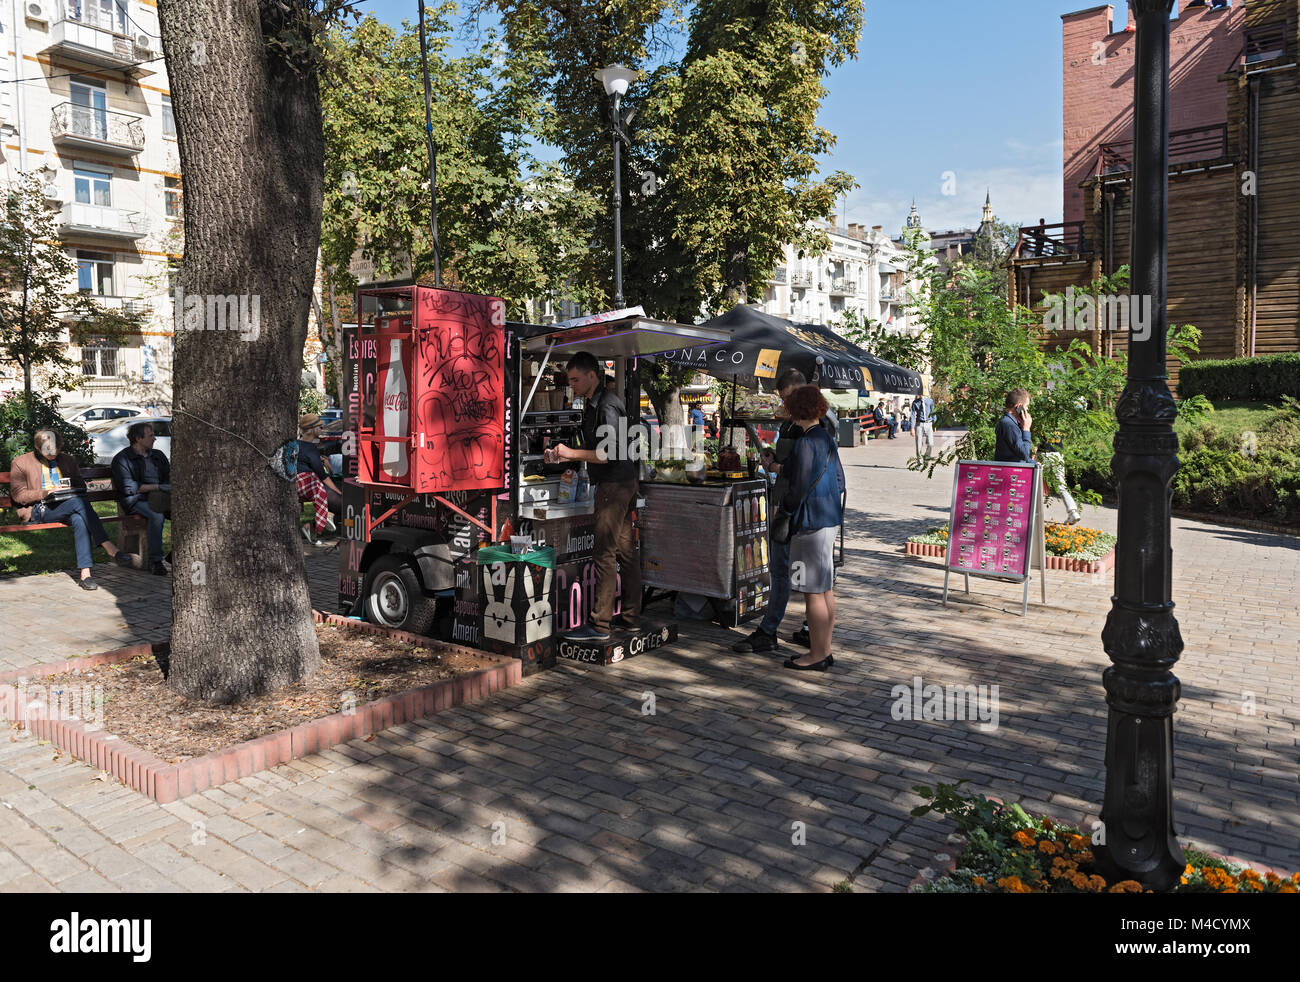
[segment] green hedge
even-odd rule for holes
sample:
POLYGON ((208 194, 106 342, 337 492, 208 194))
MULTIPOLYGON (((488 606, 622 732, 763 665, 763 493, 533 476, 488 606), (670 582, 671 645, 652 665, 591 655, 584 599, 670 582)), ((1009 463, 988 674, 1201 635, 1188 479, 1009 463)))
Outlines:
POLYGON ((1300 353, 1285 354, 1226 360, 1207 360, 1190 362, 1180 367, 1178 389, 1180 399, 1186 399, 1201 393, 1211 400, 1236 400, 1259 401, 1277 400, 1285 395, 1300 396, 1300 353))

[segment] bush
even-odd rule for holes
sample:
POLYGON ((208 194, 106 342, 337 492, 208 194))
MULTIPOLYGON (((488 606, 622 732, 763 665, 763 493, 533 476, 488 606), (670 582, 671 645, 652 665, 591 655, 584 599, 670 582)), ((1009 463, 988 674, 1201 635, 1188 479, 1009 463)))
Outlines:
POLYGON ((1206 422, 1182 436, 1180 453, 1180 469, 1173 482, 1173 506, 1198 511, 1218 511, 1241 516, 1284 522, 1300 521, 1300 401, 1283 396, 1283 405, 1260 426, 1252 444, 1243 440, 1243 435, 1206 422))
POLYGON ((1180 367, 1178 391, 1180 399, 1187 399, 1201 393, 1211 400, 1236 400, 1259 401, 1277 400, 1284 396, 1300 394, 1300 353, 1284 354, 1225 360, 1207 360, 1190 362, 1180 367))
POLYGON ((47 396, 33 391, 32 398, 33 423, 29 423, 25 395, 21 392, 17 392, 0 401, 0 471, 8 471, 14 459, 33 449, 32 436, 35 431, 45 428, 53 428, 59 433, 64 452, 72 456, 82 465, 89 465, 94 463, 93 448, 84 429, 65 421, 59 413, 59 398, 58 394, 47 396))

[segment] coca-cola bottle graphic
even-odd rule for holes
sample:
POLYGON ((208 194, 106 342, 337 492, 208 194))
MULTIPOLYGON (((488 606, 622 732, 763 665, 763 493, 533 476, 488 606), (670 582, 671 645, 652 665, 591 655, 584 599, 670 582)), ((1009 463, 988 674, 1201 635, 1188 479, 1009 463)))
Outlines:
POLYGON ((392 480, 399 480, 407 475, 409 465, 406 439, 409 427, 409 390, 402 359, 402 339, 393 337, 389 342, 389 359, 380 387, 381 406, 380 429, 382 437, 402 437, 402 442, 384 442, 382 452, 382 469, 385 476, 392 480))

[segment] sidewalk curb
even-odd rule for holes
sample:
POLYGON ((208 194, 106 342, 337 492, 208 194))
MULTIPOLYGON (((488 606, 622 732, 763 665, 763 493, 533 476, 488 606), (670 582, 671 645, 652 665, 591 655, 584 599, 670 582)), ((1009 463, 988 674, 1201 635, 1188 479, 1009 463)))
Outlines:
MULTIPOLYGON (((45 702, 34 701, 22 706, 23 692, 16 684, 76 670, 128 661, 141 655, 165 654, 170 646, 166 643, 140 644, 70 660, 0 673, 0 718, 26 722, 33 735, 106 772, 161 805, 417 718, 430 716, 442 710, 480 700, 522 681, 522 663, 516 658, 502 659, 500 665, 371 701, 350 712, 336 713, 174 765, 76 718, 60 719, 45 702)), ((490 654, 313 610, 313 622, 339 625, 362 633, 381 634, 412 643, 491 658, 490 654)))

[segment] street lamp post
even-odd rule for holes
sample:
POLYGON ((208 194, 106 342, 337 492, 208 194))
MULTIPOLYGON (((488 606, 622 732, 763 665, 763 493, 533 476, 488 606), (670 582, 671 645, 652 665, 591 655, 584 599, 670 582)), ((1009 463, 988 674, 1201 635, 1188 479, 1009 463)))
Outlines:
POLYGON ((620 64, 614 64, 594 72, 612 103, 614 182, 613 202, 614 232, 614 267, 615 309, 622 309, 624 302, 622 284, 621 224, 621 153, 620 142, 626 142, 627 138, 623 130, 624 122, 621 115, 621 104, 631 82, 640 74, 620 64))
POLYGON ((1152 324, 1148 338, 1139 340, 1130 329, 1127 384, 1115 410, 1119 425, 1112 464, 1118 487, 1118 534, 1114 597, 1101 638, 1112 664, 1102 675, 1108 706, 1105 797, 1101 814, 1104 842, 1096 846, 1097 869, 1111 881, 1131 878, 1156 891, 1175 886, 1185 863, 1173 826, 1173 717, 1180 695, 1180 683, 1171 670, 1184 648, 1171 598, 1171 482, 1178 469, 1175 403, 1166 381, 1167 278, 1169 26, 1173 0, 1129 0, 1136 22, 1132 236, 1132 290, 1136 297, 1151 297, 1152 324))

